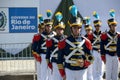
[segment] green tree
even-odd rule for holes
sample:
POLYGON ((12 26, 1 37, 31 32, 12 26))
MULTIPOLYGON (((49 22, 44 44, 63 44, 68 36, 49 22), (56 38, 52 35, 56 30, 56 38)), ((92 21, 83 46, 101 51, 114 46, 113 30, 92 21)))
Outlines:
MULTIPOLYGON (((74 5, 74 4, 73 0, 61 0, 61 1, 53 16, 52 18, 54 21, 53 27, 57 22, 57 21, 55 17, 55 13, 59 11, 62 13, 63 17, 62 21, 64 22, 66 26, 65 30, 65 34, 69 36, 70 34, 70 27, 68 23, 68 21, 72 16, 69 11, 69 7, 72 5, 74 5)), ((82 20, 83 18, 79 12, 78 11, 78 15, 82 20)))

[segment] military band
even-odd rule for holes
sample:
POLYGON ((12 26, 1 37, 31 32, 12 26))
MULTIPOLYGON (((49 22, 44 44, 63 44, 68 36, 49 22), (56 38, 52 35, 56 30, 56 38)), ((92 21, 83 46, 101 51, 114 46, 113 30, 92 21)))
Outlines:
POLYGON ((33 39, 32 48, 32 52, 34 57, 36 61, 37 69, 37 80, 103 80, 103 72, 104 64, 106 67, 106 71, 105 69, 106 76, 106 80, 118 80, 118 70, 120 58, 120 33, 116 31, 117 24, 118 24, 116 20, 115 19, 115 12, 112 8, 109 13, 112 18, 108 19, 107 22, 109 29, 108 31, 103 32, 99 29, 102 27, 102 22, 99 18, 98 12, 94 11, 93 16, 97 19, 93 20, 93 25, 95 30, 93 30, 92 26, 89 21, 90 21, 90 17, 87 17, 82 20, 78 15, 77 7, 74 5, 69 6, 69 11, 71 15, 71 16, 68 21, 67 19, 70 29, 70 36, 65 37, 67 36, 64 35, 65 26, 66 24, 61 20, 66 17, 64 17, 60 11, 56 12, 55 15, 56 21, 55 25, 53 25, 54 21, 49 17, 53 14, 51 14, 51 10, 47 10, 46 15, 47 13, 47 18, 43 20, 43 18, 40 14, 38 18, 39 18, 40 23, 38 26, 39 31, 38 33, 34 35, 33 39), (83 35, 83 26, 86 33, 86 34, 83 35))

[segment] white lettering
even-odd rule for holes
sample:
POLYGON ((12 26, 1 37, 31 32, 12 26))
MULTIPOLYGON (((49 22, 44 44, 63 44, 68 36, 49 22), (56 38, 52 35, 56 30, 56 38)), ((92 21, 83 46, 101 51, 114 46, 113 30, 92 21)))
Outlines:
POLYGON ((11 29, 14 30, 15 29, 14 26, 13 24, 11 29))
POLYGON ((11 20, 11 24, 21 24, 21 20, 11 20))
POLYGON ((28 24, 30 24, 30 20, 26 20, 26 19, 21 22, 24 24, 30 25, 28 24))
POLYGON ((35 19, 35 16, 30 16, 29 18, 31 19, 35 19))
POLYGON ((15 30, 27 30, 25 29, 30 30, 34 30, 35 28, 35 26, 33 25, 28 26, 27 24, 27 26, 23 26, 19 25, 20 26, 16 25, 12 25, 12 28, 10 29, 15 30))
POLYGON ((28 16, 11 16, 11 19, 28 19, 28 16))

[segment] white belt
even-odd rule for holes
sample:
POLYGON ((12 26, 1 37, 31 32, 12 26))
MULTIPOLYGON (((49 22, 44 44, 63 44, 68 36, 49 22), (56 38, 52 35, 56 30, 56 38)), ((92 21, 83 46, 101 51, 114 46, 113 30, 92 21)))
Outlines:
POLYGON ((110 44, 114 41, 116 45, 117 40, 116 42, 115 39, 116 39, 118 35, 116 35, 113 39, 108 33, 107 35, 111 40, 105 47, 106 50, 111 50, 112 51, 114 49, 108 48, 110 44))
MULTIPOLYGON (((82 54, 84 54, 83 50, 80 49, 83 44, 85 43, 85 39, 84 38, 78 46, 77 46, 73 44, 73 43, 66 39, 66 42, 74 48, 75 48, 69 55, 65 57, 65 60, 67 63, 71 63, 71 60, 68 59, 77 51, 78 51, 82 54)), ((72 63, 75 63, 73 60, 72 63)))

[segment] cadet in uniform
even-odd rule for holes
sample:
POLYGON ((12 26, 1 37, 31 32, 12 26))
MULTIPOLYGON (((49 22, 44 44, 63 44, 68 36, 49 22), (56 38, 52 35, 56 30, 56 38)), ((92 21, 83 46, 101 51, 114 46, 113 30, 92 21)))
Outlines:
POLYGON ((101 24, 101 20, 99 20, 99 16, 97 12, 95 10, 93 13, 93 16, 97 19, 93 21, 94 26, 95 30, 93 33, 93 39, 91 40, 93 40, 92 44, 93 48, 93 54, 94 58, 93 69, 93 76, 94 80, 103 80, 103 76, 104 70, 103 72, 104 68, 104 64, 101 58, 100 49, 100 40, 101 30, 100 30, 102 22, 101 24))
POLYGON ((52 78, 51 73, 52 73, 50 69, 48 68, 46 60, 46 55, 47 49, 46 44, 46 40, 51 38, 56 34, 53 30, 52 32, 53 20, 51 19, 50 18, 52 14, 51 10, 48 10, 46 11, 48 19, 44 19, 45 29, 45 30, 41 35, 41 39, 40 43, 41 51, 43 51, 41 54, 42 59, 41 66, 41 75, 42 79, 40 80, 46 80, 47 77, 47 80, 52 80, 52 78))
POLYGON ((53 22, 50 18, 51 14, 51 10, 47 10, 46 14, 47 14, 48 19, 44 19, 45 32, 44 30, 40 35, 41 36, 39 36, 35 38, 38 42, 37 48, 38 46, 37 52, 38 50, 41 56, 41 68, 40 66, 41 70, 40 69, 41 72, 40 74, 41 78, 40 76, 41 79, 39 80, 48 80, 48 72, 47 63, 45 58, 46 54, 46 48, 47 50, 46 45, 46 40, 49 38, 54 36, 54 32, 52 30, 52 26, 53 22))
POLYGON ((84 37, 80 35, 80 33, 82 25, 81 21, 79 17, 77 17, 77 9, 75 5, 71 6, 70 5, 70 9, 69 7, 71 14, 72 12, 73 17, 68 21, 70 25, 72 34, 68 38, 61 40, 58 44, 59 51, 58 52, 58 68, 60 73, 64 80, 66 77, 66 80, 87 80, 86 77, 87 77, 86 74, 88 66, 91 64, 92 58, 93 58, 91 54, 92 46, 90 41, 84 37), (75 12, 75 16, 74 14, 75 12))
POLYGON ((93 40, 93 35, 91 34, 93 34, 92 30, 92 26, 88 24, 89 25, 85 25, 85 30, 86 32, 85 37, 89 39, 91 42, 92 44, 93 40))
POLYGON ((105 32, 101 34, 101 39, 100 48, 102 56, 102 59, 105 63, 106 61, 106 80, 118 80, 118 60, 116 48, 117 46, 116 42, 117 44, 118 33, 116 31, 117 22, 114 18, 115 14, 114 10, 111 10, 110 13, 110 15, 113 17, 109 19, 108 20, 107 22, 110 29, 108 32, 105 32))
POLYGON ((92 26, 90 24, 90 17, 86 17, 86 21, 87 21, 85 25, 84 26, 86 32, 85 37, 89 39, 91 42, 92 44, 93 41, 93 37, 92 33, 93 35, 92 30, 92 26))
POLYGON ((53 75, 52 80, 62 80, 62 78, 60 74, 59 73, 57 65, 58 53, 58 44, 59 40, 66 38, 65 37, 64 33, 63 35, 65 27, 65 26, 63 22, 61 21, 63 16, 62 17, 62 13, 61 12, 57 12, 55 15, 55 16, 57 20, 57 22, 55 26, 54 25, 54 29, 56 32, 56 36, 52 37, 54 38, 49 39, 46 41, 47 49, 46 59, 48 64, 48 67, 52 69, 53 70, 52 75, 52 77, 53 75))
POLYGON ((39 33, 35 34, 33 38, 32 45, 32 53, 36 61, 36 66, 37 76, 37 80, 40 80, 40 71, 41 73, 40 68, 41 58, 39 50, 38 52, 38 47, 37 47, 39 42, 39 38, 40 34, 44 31, 44 26, 43 19, 42 15, 37 16, 39 17, 40 24, 38 24, 38 29, 39 33))
MULTIPOLYGON (((92 34, 92 28, 90 24, 90 17, 86 17, 85 22, 86 20, 86 24, 84 25, 86 33, 85 36, 87 38, 91 41, 92 44, 93 41, 93 34, 92 36, 93 32, 92 34)), ((92 68, 93 70, 92 65, 90 65, 87 70, 87 80, 93 80, 93 75, 92 70, 92 68)))

